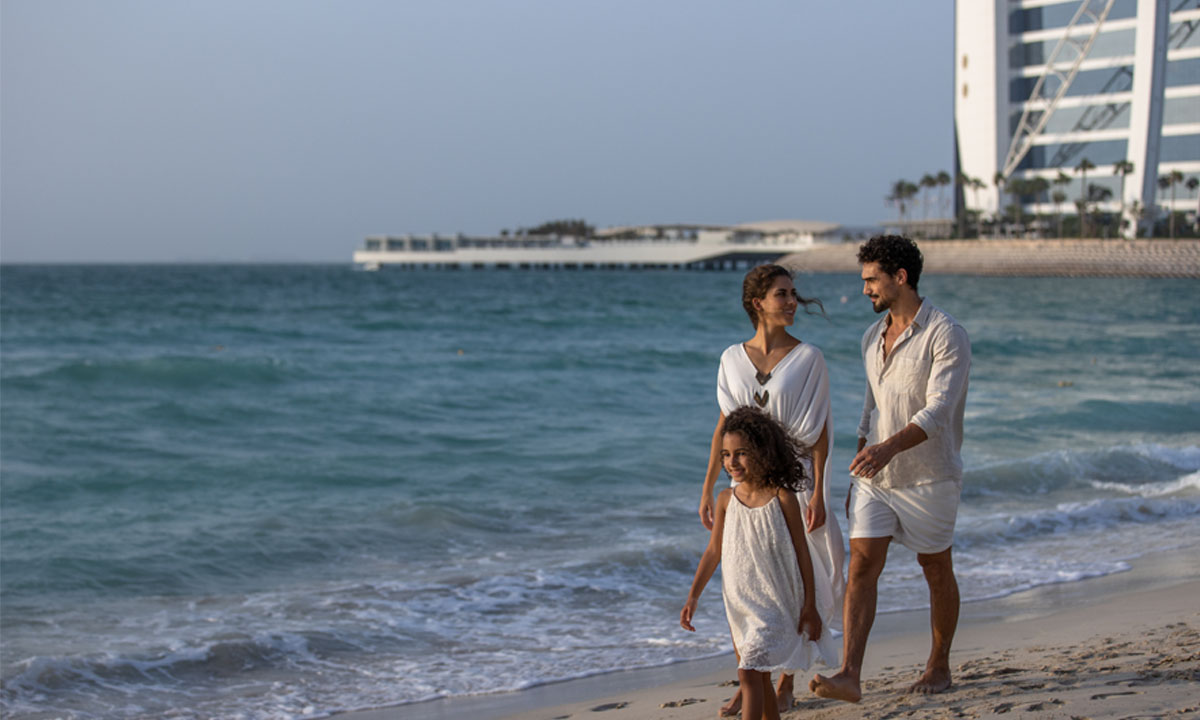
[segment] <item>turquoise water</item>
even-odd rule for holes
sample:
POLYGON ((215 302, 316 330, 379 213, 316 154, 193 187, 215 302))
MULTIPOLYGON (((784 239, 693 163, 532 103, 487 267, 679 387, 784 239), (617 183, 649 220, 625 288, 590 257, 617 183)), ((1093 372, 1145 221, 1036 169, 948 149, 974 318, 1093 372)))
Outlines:
MULTIPOLYGON (((360 273, 342 266, 3 266, 0 279, 0 707, 12 718, 317 717, 339 710, 400 704, 433 697, 506 690, 618 668, 662 664, 729 650, 717 584, 704 598, 695 635, 677 629, 678 612, 706 537, 694 512, 716 410, 714 375, 721 350, 751 333, 739 301, 741 273, 445 271, 360 273)), ((975 349, 963 452, 967 470, 956 547, 960 585, 967 600, 1121 571, 1138 555, 1200 542, 1200 283, 1194 280, 930 277, 921 290, 968 328, 975 349)), ((801 291, 823 299, 829 318, 801 316, 795 332, 823 349, 832 375, 836 468, 848 465, 862 401, 861 333, 874 317, 854 275, 801 275, 801 291)), ((885 573, 881 610, 924 606, 923 585, 911 554, 898 549, 885 573)), ((841 495, 849 478, 832 479, 841 495)))

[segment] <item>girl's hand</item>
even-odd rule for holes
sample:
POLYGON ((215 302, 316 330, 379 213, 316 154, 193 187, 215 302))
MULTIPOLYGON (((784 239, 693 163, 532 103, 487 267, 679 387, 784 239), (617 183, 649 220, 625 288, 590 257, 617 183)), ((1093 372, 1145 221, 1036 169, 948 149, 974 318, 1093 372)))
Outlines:
POLYGON ((697 604, 695 600, 689 600, 682 609, 680 615, 680 624, 683 629, 695 633, 695 629, 691 623, 697 604))
POLYGON ((814 494, 807 506, 805 511, 806 529, 810 533, 823 526, 826 520, 826 512, 824 502, 822 498, 814 494))
POLYGON ((814 605, 807 605, 802 608, 798 628, 799 633, 805 634, 810 641, 815 641, 820 638, 822 629, 822 623, 819 615, 814 605))
POLYGON ((701 500, 699 508, 699 515, 702 523, 705 528, 710 531, 713 529, 714 521, 714 513, 712 497, 710 493, 704 493, 701 500))

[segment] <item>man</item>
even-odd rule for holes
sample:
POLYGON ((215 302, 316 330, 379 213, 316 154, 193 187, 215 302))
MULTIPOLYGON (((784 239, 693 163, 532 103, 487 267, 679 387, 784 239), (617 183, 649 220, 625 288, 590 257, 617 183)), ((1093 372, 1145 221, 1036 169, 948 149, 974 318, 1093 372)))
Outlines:
POLYGON ((871 301, 875 312, 887 314, 868 329, 861 341, 867 384, 857 452, 849 468, 855 477, 847 502, 850 532, 850 560, 843 614, 843 662, 840 671, 831 677, 815 676, 809 687, 818 696, 853 702, 861 700, 861 670, 866 643, 875 616, 878 578, 884 567, 889 544, 894 539, 916 552, 930 591, 932 646, 924 673, 907 691, 938 694, 951 686, 949 651, 958 620, 959 594, 950 556, 962 477, 960 450, 971 353, 967 333, 955 320, 918 294, 917 287, 924 259, 912 240, 891 235, 873 237, 859 249, 857 259, 862 268, 863 292, 871 301))

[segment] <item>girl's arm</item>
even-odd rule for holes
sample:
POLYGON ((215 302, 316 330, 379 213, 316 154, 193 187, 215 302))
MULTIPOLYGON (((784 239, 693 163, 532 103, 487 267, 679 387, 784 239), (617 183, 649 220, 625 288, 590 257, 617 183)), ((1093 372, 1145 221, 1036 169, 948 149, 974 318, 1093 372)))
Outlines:
POLYGON ((680 613, 680 626, 689 631, 695 630, 691 623, 701 594, 710 579, 715 572, 721 560, 723 531, 726 513, 732 488, 726 488, 718 497, 714 524, 710 534, 708 544, 701 558, 686 602, 680 613))
POLYGON ((814 481, 814 487, 812 497, 805 511, 806 525, 808 531, 812 532, 825 524, 826 512, 824 488, 825 480, 824 476, 829 444, 828 422, 823 428, 819 438, 811 450, 811 462, 814 481))
POLYGON ((795 494, 790 492, 781 490, 778 495, 793 544, 801 575, 804 597, 798 627, 798 631, 806 634, 809 640, 815 641, 819 638, 822 630, 821 621, 815 605, 814 575, 803 523, 803 514, 795 494))
POLYGON ((699 509, 699 513, 703 526, 711 532, 714 528, 713 502, 712 496, 716 481, 722 468, 721 453, 723 430, 725 422, 725 414, 720 414, 712 437, 709 461, 704 481, 699 509))

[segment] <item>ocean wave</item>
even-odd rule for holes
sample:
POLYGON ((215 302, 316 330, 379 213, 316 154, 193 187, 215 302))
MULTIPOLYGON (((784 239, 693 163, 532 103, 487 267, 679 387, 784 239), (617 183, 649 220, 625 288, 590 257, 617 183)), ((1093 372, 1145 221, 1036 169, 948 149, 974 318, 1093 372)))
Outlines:
POLYGON ((299 717, 316 713, 316 707, 287 683, 265 681, 261 676, 273 676, 322 663, 322 656, 330 649, 317 647, 324 641, 319 635, 278 634, 253 637, 230 635, 196 645, 140 654, 105 653, 88 656, 35 657, 22 660, 7 668, 0 686, 0 705, 8 716, 52 712, 81 720, 112 717, 139 718, 175 717, 184 718, 212 717, 220 709, 219 690, 234 681, 246 689, 260 686, 259 695, 270 689, 269 696, 260 701, 254 716, 266 718, 299 717))
MULTIPOLYGON (((1200 446, 1173 447, 1159 444, 1143 443, 1134 445, 1086 450, 1056 450, 1017 460, 994 462, 969 468, 964 473, 963 490, 965 499, 979 496, 1012 497, 1034 492, 1043 494, 1072 489, 1099 488, 1098 484, 1111 483, 1132 488, 1144 485, 1155 490, 1179 480, 1179 473, 1200 470, 1200 446)), ((1193 487, 1185 483, 1179 486, 1180 491, 1193 487)))
POLYGON ((84 386, 124 386, 141 388, 150 387, 193 390, 213 387, 260 386, 278 384, 296 376, 297 368, 275 358, 231 358, 218 356, 220 348, 213 348, 213 355, 206 356, 188 355, 165 356, 135 359, 75 360, 26 376, 5 377, 5 385, 37 389, 46 384, 72 384, 84 386))
POLYGON ((1200 494, 1189 497, 1165 498, 1107 498, 1082 501, 1063 502, 1046 509, 1021 508, 1014 512, 979 514, 961 511, 955 535, 955 545, 961 548, 988 547, 997 548, 1016 541, 1028 541, 1038 537, 1080 534, 1084 532, 1108 529, 1130 524, 1147 524, 1195 517, 1200 515, 1200 494))
POLYGON ((1195 472, 1172 481, 1138 484, 1097 481, 1091 483, 1093 487, 1103 490, 1110 490, 1146 498, 1172 495, 1190 490, 1200 490, 1200 472, 1195 472))

